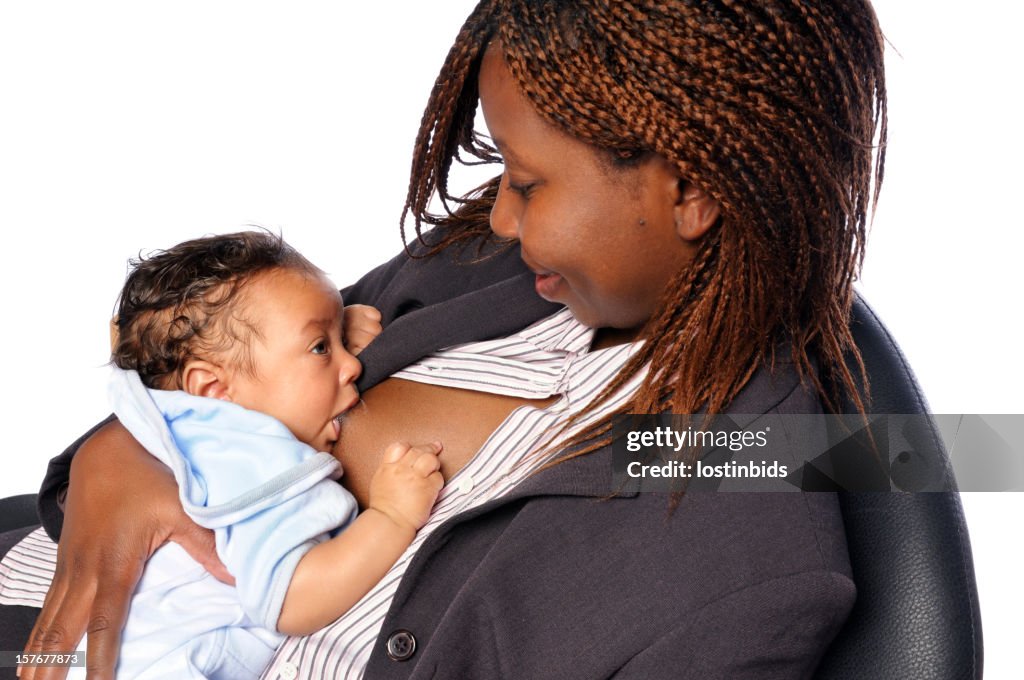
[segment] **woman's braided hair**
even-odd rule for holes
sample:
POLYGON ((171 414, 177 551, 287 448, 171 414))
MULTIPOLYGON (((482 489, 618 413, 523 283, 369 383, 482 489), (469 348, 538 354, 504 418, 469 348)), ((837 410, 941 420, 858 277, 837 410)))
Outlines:
MULTIPOLYGON (((482 0, 460 31, 432 91, 415 145, 410 184, 402 221, 411 212, 418 235, 423 224, 439 225, 447 235, 437 248, 483 234, 498 187, 498 177, 464 199, 449 194, 448 174, 454 160, 498 161, 495 150, 473 133, 481 58, 489 43, 499 44, 515 81, 539 114, 559 129, 625 162, 657 153, 671 162, 685 181, 696 185, 720 202, 722 217, 702 241, 692 264, 678 271, 642 333, 647 342, 587 410, 593 409, 649 363, 647 378, 625 409, 633 413, 723 411, 760 366, 773 364, 777 347, 788 346, 798 369, 833 409, 840 396, 824 386, 835 385, 864 410, 843 353, 852 355, 866 377, 849 329, 854 280, 861 266, 869 212, 881 186, 886 138, 886 100, 881 32, 869 0, 482 0), (446 214, 431 214, 427 206, 436 193, 446 214)), ((591 435, 609 433, 608 418, 591 435)))

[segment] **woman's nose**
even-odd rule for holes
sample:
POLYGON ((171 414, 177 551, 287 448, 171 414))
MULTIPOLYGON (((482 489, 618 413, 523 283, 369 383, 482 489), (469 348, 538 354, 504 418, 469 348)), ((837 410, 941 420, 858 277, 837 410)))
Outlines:
POLYGON ((519 238, 518 219, 513 210, 509 200, 503 197, 507 191, 503 186, 500 187, 490 214, 490 226, 492 231, 497 235, 503 238, 512 239, 519 238))

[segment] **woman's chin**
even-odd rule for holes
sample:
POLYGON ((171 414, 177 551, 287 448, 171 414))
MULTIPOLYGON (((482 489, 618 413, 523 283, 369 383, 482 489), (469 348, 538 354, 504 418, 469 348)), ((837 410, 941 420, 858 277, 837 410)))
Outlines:
POLYGON ((582 325, 596 330, 608 325, 602 321, 601 317, 592 310, 582 305, 577 301, 567 301, 569 302, 558 301, 564 303, 576 320, 582 325))

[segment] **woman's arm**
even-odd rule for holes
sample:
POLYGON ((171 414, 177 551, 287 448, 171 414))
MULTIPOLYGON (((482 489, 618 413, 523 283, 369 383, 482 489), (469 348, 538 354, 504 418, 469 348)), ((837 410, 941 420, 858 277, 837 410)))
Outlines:
POLYGON ((43 526, 50 538, 56 542, 60 539, 63 524, 65 499, 69 480, 71 464, 75 454, 82 445, 102 428, 112 422, 116 422, 116 417, 112 414, 95 425, 71 444, 62 452, 48 462, 46 475, 39 489, 37 500, 37 511, 43 526))
MULTIPOLYGON (((120 633, 126 619, 130 599, 148 557, 162 544, 171 540, 183 546, 200 564, 222 581, 233 581, 216 555, 213 532, 199 527, 186 516, 179 502, 177 486, 169 469, 147 453, 116 420, 102 426, 81 445, 70 466, 71 481, 65 503, 66 514, 59 545, 54 579, 25 651, 39 653, 52 653, 73 651, 87 630, 90 636, 87 664, 94 678, 113 678, 119 650, 120 633)), ((42 680, 65 677, 66 668, 40 667, 22 669, 21 680, 42 680)))

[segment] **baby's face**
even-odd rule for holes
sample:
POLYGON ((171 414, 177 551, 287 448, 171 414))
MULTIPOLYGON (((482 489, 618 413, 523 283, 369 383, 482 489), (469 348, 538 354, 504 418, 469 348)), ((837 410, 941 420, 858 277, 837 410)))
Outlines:
POLYGON ((278 418, 300 440, 321 451, 330 452, 340 433, 339 416, 357 403, 359 397, 354 382, 361 372, 361 364, 344 348, 342 336, 343 302, 337 289, 325 276, 278 269, 258 276, 247 287, 244 300, 236 313, 257 327, 259 334, 251 339, 251 354, 255 370, 255 377, 236 370, 230 379, 229 396, 231 401, 278 418))

